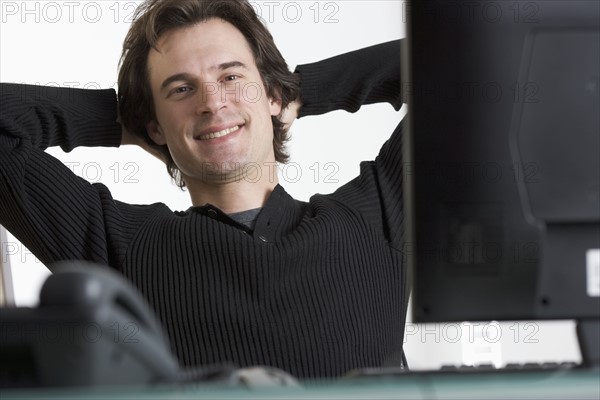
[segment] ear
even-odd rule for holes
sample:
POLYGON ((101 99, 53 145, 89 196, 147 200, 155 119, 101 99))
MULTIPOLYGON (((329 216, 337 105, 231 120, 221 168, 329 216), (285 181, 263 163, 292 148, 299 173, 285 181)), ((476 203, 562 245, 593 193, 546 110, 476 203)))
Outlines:
POLYGON ((269 97, 269 105, 270 115, 273 116, 279 116, 282 110, 281 103, 281 99, 276 97, 269 97))
POLYGON ((158 124, 154 121, 150 122, 146 124, 146 129, 151 139, 158 145, 166 145, 166 138, 162 130, 158 124))

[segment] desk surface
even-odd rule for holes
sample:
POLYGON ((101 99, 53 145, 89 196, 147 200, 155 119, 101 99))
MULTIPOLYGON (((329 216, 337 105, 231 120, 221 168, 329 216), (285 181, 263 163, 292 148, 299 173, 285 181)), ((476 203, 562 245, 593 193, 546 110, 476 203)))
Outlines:
POLYGON ((106 388, 84 389, 80 388, 64 389, 46 389, 2 391, 0 395, 1 400, 18 399, 51 399, 55 400, 78 399, 110 400, 119 399, 142 399, 146 400, 175 399, 322 399, 469 399, 600 399, 600 369, 540 372, 464 373, 411 373, 396 377, 358 378, 337 381, 328 385, 320 384, 304 385, 300 388, 261 388, 217 387, 206 385, 196 385, 106 388))

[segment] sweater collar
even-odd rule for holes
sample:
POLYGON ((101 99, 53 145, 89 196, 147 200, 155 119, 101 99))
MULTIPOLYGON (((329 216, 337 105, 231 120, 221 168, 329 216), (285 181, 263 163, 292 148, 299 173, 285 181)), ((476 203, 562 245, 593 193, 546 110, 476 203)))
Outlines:
MULTIPOLYGON (((292 198, 279 183, 277 184, 269 196, 262 210, 259 214, 254 228, 253 235, 256 239, 264 243, 270 243, 279 242, 282 237, 292 231, 300 222, 307 207, 307 203, 301 202, 292 198)), ((217 207, 211 204, 207 204, 203 206, 193 206, 188 209, 186 213, 198 213, 220 221, 226 223, 236 226, 250 233, 249 229, 234 221, 217 207)))
POLYGON ((307 204, 294 199, 288 194, 282 186, 278 184, 269 197, 258 217, 254 231, 254 236, 263 242, 268 243, 279 242, 281 238, 294 230, 300 222, 307 208, 307 204))

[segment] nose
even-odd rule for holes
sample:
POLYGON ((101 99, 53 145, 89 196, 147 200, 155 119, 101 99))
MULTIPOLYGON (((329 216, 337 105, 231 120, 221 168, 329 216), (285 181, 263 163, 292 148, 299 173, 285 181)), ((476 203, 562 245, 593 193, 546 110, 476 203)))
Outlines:
POLYGON ((203 84, 203 90, 199 91, 200 98, 198 101, 198 114, 214 114, 227 107, 233 102, 238 102, 239 93, 238 84, 229 84, 217 82, 203 84))
POLYGON ((222 90, 221 85, 215 82, 207 82, 209 83, 204 83, 202 89, 198 91, 197 108, 197 114, 214 114, 218 112, 221 108, 225 107, 226 99, 222 94, 222 90))

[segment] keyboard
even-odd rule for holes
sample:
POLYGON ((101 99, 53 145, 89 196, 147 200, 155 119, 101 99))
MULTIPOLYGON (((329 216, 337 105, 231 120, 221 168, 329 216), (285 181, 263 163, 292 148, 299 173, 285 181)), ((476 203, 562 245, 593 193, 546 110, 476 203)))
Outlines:
POLYGON ((500 368, 496 367, 492 364, 466 365, 443 365, 440 369, 432 370, 413 370, 399 367, 379 368, 368 368, 351 371, 344 378, 353 378, 366 377, 370 378, 379 377, 393 377, 407 375, 423 375, 463 373, 495 373, 499 374, 503 373, 520 372, 540 372, 561 371, 582 368, 580 364, 572 362, 553 362, 533 363, 529 362, 527 363, 509 363, 500 368))

